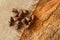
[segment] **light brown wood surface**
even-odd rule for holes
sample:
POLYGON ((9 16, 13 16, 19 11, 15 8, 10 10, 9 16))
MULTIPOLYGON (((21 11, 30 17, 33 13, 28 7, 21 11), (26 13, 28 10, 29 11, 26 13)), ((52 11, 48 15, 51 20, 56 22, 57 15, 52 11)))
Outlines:
POLYGON ((37 17, 35 22, 34 25, 33 25, 27 29, 23 32, 23 35, 22 35, 20 40, 60 40, 60 0, 48 0, 50 1, 46 0, 45 1, 47 2, 42 2, 45 0, 41 0, 39 3, 39 5, 38 5, 33 13, 35 16, 36 14, 36 18, 37 17), (43 3, 40 3, 41 2, 43 3))
POLYGON ((10 27, 9 24, 10 17, 13 16, 12 9, 12 8, 21 9, 26 9, 30 10, 30 8, 33 2, 34 5, 34 1, 32 0, 0 0, 0 40, 19 40, 21 35, 23 31, 24 28, 21 30, 22 32, 18 33, 15 29, 15 28, 10 27))
POLYGON ((60 0, 40 0, 36 8, 35 7, 31 6, 37 3, 35 3, 36 2, 36 0, 0 0, 0 40, 60 40, 60 0), (12 11, 12 8, 17 8, 17 9, 26 9, 30 11, 33 11, 33 14, 36 15, 37 18, 36 19, 35 23, 27 29, 25 29, 23 28, 20 30, 20 33, 17 32, 14 28, 12 28, 9 26, 9 22, 8 22, 13 13, 11 12, 12 11), (32 8, 31 8, 32 7, 32 8), (34 9, 35 9, 35 10, 34 9), (33 10, 34 10, 34 11, 33 10))

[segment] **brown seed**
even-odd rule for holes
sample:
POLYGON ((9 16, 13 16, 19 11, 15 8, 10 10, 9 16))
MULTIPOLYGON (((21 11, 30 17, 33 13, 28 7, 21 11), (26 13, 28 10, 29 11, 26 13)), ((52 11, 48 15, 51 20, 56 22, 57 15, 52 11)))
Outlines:
POLYGON ((17 29, 20 29, 22 27, 23 23, 19 21, 17 25, 17 29))
POLYGON ((19 13, 17 9, 13 8, 12 11, 12 12, 17 13, 19 13))
POLYGON ((11 16, 10 20, 9 24, 10 22, 10 26, 13 26, 15 22, 13 18, 11 16))

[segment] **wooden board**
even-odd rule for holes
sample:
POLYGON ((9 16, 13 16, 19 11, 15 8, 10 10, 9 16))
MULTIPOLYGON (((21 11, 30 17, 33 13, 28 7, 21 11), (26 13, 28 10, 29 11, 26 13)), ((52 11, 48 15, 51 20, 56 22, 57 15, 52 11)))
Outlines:
MULTIPOLYGON (((33 12, 34 16, 35 14, 37 18, 34 24, 35 25, 33 25, 24 31, 23 35, 22 35, 20 40, 60 40, 60 36, 59 38, 60 32, 60 25, 59 27, 60 23, 60 3, 59 5, 60 1, 60 0, 50 0, 45 3, 41 4, 40 5, 36 7, 35 11, 33 12)), ((43 1, 44 1, 45 0, 43 0, 43 1)), ((41 2, 41 1, 40 0, 40 2, 41 2)))

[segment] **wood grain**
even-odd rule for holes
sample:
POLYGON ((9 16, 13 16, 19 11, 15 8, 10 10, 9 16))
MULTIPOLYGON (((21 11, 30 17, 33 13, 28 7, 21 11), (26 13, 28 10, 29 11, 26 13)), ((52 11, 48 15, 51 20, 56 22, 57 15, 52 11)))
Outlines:
MULTIPOLYGON (((36 8, 33 13, 35 16, 36 14, 36 18, 37 17, 35 22, 34 25, 33 25, 24 31, 22 36, 21 36, 20 40, 60 40, 60 35, 59 37, 60 33, 60 30, 59 32, 60 28, 60 3, 59 5, 60 1, 60 0, 50 0, 45 3, 41 4, 38 6, 36 8)), ((45 0, 43 0, 43 1, 44 1, 45 0)))

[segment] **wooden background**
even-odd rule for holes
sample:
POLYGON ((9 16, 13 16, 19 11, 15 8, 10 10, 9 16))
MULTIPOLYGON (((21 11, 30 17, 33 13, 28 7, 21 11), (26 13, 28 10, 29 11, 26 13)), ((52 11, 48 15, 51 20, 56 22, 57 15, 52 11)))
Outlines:
POLYGON ((40 0, 40 1, 37 6, 34 12, 33 13, 35 16, 36 14, 36 18, 37 17, 35 22, 34 25, 33 25, 27 29, 26 29, 22 35, 21 39, 19 40, 60 40, 60 0, 40 0))
POLYGON ((60 0, 38 0, 39 1, 38 4, 36 4, 36 2, 37 0, 0 0, 0 40, 60 40, 60 0), (36 18, 36 20, 33 26, 33 25, 27 29, 25 29, 25 27, 21 29, 18 33, 17 30, 15 30, 14 28, 12 28, 9 26, 9 22, 8 22, 13 13, 11 12, 12 11, 12 8, 17 8, 17 9, 28 9, 29 11, 32 11, 34 15, 36 15, 37 18, 36 18), (34 7, 32 5, 34 5, 35 3, 36 5, 34 7), (36 5, 38 5, 36 6, 36 5), (35 10, 34 9, 35 9, 35 10), (33 10, 34 10, 34 11, 33 10))

